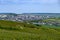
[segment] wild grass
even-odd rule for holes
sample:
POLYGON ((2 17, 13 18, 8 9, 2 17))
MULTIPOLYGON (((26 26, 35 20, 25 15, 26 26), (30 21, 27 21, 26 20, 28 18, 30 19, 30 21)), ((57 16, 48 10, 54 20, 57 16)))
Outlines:
POLYGON ((50 28, 44 25, 41 27, 39 27, 39 29, 35 27, 33 27, 34 26, 36 25, 29 24, 23 23, 19 22, 21 23, 17 22, 7 21, 0 21, 0 40, 60 40, 60 27, 59 29, 57 28, 50 28), (46 27, 43 27, 44 26, 46 27), (31 26, 32 25, 32 27, 31 26))

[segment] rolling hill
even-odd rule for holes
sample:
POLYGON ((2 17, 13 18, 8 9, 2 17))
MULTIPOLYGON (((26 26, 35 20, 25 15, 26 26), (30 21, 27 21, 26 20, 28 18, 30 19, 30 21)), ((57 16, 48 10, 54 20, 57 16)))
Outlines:
POLYGON ((28 24, 20 22, 6 21, 0 20, 0 40, 60 40, 60 28, 51 28, 43 26, 38 27, 32 24, 28 24))

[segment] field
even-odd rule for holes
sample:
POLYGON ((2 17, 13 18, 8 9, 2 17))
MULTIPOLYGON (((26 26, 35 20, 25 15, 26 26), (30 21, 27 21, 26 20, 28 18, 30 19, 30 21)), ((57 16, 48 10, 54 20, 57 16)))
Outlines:
POLYGON ((56 28, 52 27, 48 27, 44 25, 39 27, 36 27, 35 25, 23 23, 21 22, 16 22, 8 21, 4 21, 0 20, 0 40, 60 40, 60 27, 54 27, 56 28))

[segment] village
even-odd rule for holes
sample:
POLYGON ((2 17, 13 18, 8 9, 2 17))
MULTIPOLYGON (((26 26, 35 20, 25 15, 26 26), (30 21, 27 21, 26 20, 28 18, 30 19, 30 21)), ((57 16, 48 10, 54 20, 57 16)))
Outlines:
MULTIPOLYGON (((52 14, 47 15, 46 13, 46 15, 42 14, 36 14, 38 15, 32 14, 34 15, 30 14, 16 14, 10 13, 8 14, 0 14, 0 20, 6 20, 13 21, 22 22, 26 22, 28 24, 33 23, 31 24, 40 25, 51 25, 60 26, 60 21, 58 20, 56 20, 56 18, 60 18, 52 14)), ((59 14, 58 13, 58 15, 59 15, 59 14)))

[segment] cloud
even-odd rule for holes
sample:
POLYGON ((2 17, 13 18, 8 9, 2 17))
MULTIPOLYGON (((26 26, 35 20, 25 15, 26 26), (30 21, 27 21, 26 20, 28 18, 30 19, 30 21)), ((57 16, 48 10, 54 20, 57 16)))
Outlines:
POLYGON ((60 12, 59 10, 60 10, 60 7, 55 4, 56 3, 58 2, 58 0, 0 0, 1 5, 0 5, 0 12, 16 12, 16 13, 25 13, 25 12, 42 12, 43 13, 43 12, 60 12), (45 3, 48 4, 48 5, 45 5, 45 3), (2 5, 2 4, 6 4, 6 5, 2 5), (42 4, 40 4, 41 2, 42 4), (48 3, 50 3, 48 4, 48 3), (7 4, 9 4, 7 5, 7 4), (17 5, 17 4, 19 4, 17 5), (49 5, 49 4, 51 4, 49 5), (38 3, 38 4, 37 3, 38 3), (53 4, 54 3, 54 4, 53 4), (13 4, 13 5, 12 4, 13 4), (9 6, 8 6, 9 5, 9 6))
POLYGON ((23 3, 21 4, 26 3, 24 4, 28 3, 26 4, 31 3, 44 3, 42 4, 49 3, 57 3, 59 1, 57 0, 0 0, 0 4, 18 4, 23 3))

